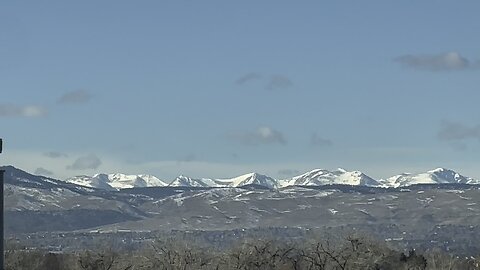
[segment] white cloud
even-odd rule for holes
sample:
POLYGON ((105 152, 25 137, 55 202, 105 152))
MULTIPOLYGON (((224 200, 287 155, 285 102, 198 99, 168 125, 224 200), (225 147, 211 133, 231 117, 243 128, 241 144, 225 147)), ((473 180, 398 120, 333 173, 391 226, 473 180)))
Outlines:
POLYGON ((45 151, 44 156, 51 158, 57 158, 68 157, 68 155, 64 153, 55 151, 49 151, 51 152, 46 152, 45 151))
POLYGON ((254 72, 253 72, 246 74, 242 76, 234 82, 238 85, 243 85, 251 81, 256 81, 262 79, 262 75, 259 74, 254 72))
POLYGON ((480 125, 473 126, 469 126, 459 122, 455 122, 443 120, 440 129, 437 134, 439 139, 447 141, 458 141, 472 139, 476 139, 480 140, 480 125))
POLYGON ((38 168, 34 171, 34 173, 35 175, 50 176, 54 175, 53 174, 53 172, 44 168, 40 167, 38 168))
POLYGON ((22 105, 4 104, 0 104, 0 117, 21 117, 32 118, 41 117, 47 115, 48 112, 46 108, 42 106, 34 105, 22 105))
POLYGON ((300 174, 303 173, 298 170, 294 169, 282 169, 278 171, 278 174, 281 176, 295 176, 300 174))
POLYGON ((62 104, 79 104, 88 102, 92 97, 92 96, 88 91, 84 90, 76 90, 63 94, 57 101, 57 103, 62 104))
POLYGON ((265 88, 265 89, 270 90, 276 90, 287 89, 293 86, 293 83, 291 79, 284 75, 278 74, 273 75, 269 77, 265 78, 260 74, 258 73, 252 72, 247 74, 246 74, 241 77, 235 81, 236 84, 241 86, 247 84, 248 82, 252 82, 257 81, 262 84, 266 83, 265 88))
POLYGON ((252 145, 267 144, 286 144, 287 142, 283 134, 279 131, 267 126, 262 126, 264 127, 260 127, 253 131, 235 133, 230 136, 231 138, 244 144, 252 145))
POLYGON ((472 64, 471 61, 462 56, 457 52, 450 52, 446 53, 436 54, 412 55, 407 55, 401 56, 395 59, 395 61, 406 67, 417 69, 427 70, 432 71, 441 71, 464 70, 474 68, 476 67, 476 64, 472 64))
POLYGON ((93 170, 98 168, 102 163, 102 162, 96 155, 92 154, 87 154, 89 155, 82 156, 76 159, 72 164, 67 166, 66 168, 70 170, 93 170))
POLYGON ((319 136, 317 133, 313 133, 310 142, 310 144, 314 146, 321 146, 319 147, 332 146, 333 144, 333 142, 329 139, 324 138, 319 136))
POLYGON ((293 86, 293 82, 287 77, 283 75, 273 75, 269 80, 267 85, 266 88, 266 89, 270 90, 274 90, 285 89, 289 88, 293 86))

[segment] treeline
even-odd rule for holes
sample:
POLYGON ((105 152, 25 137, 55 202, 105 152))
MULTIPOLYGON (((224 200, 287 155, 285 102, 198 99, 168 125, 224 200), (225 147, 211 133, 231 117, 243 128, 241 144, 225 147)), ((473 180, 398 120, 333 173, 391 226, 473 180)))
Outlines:
POLYGON ((480 257, 459 258, 448 254, 436 251, 431 251, 420 254, 412 250, 405 252, 398 251, 388 247, 385 243, 378 242, 362 237, 349 236, 340 240, 324 239, 313 239, 291 242, 262 239, 252 239, 244 240, 229 249, 221 250, 192 246, 191 244, 173 239, 158 239, 140 250, 132 251, 119 251, 112 246, 100 244, 97 249, 68 253, 51 253, 38 250, 27 250, 15 245, 7 245, 5 257, 7 270, 136 270, 153 270, 159 269, 172 270, 203 269, 207 270, 212 269, 224 270, 237 269, 247 270, 254 269, 266 269, 297 270, 303 269, 330 270, 360 269, 383 270, 399 270, 404 269, 419 270, 426 269, 431 270, 456 269, 469 270, 480 269, 480 257))

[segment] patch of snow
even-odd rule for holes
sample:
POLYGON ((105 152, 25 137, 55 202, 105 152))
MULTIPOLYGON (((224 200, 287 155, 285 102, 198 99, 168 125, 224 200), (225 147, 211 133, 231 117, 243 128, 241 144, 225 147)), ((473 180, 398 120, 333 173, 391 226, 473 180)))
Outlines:
POLYGON ((329 210, 329 212, 330 212, 334 215, 340 211, 338 211, 332 208, 331 208, 327 210, 329 210))

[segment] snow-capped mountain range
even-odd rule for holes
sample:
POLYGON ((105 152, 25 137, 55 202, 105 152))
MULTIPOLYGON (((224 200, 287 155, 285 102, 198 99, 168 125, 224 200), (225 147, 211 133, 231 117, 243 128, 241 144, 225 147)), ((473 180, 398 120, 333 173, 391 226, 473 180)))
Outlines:
POLYGON ((317 186, 338 184, 345 185, 379 187, 403 187, 418 184, 443 184, 447 183, 470 184, 480 184, 479 180, 464 176, 452 170, 440 168, 417 174, 405 173, 393 176, 386 179, 376 180, 359 171, 348 171, 340 168, 333 171, 322 169, 315 169, 297 176, 286 179, 277 179, 258 173, 249 173, 237 177, 224 179, 196 178, 181 175, 176 178, 169 184, 152 175, 129 175, 117 173, 113 174, 97 174, 93 176, 85 176, 85 175, 73 177, 65 180, 68 182, 83 186, 109 190, 115 190, 138 187, 162 187, 166 186, 175 187, 200 187, 204 188, 213 187, 238 187, 250 185, 262 186, 271 189, 275 189, 290 186, 317 186))
POLYGON ((154 176, 150 175, 143 174, 139 175, 129 175, 118 173, 113 174, 96 174, 92 176, 81 175, 66 179, 66 182, 73 183, 82 186, 90 187, 109 190, 116 190, 128 188, 141 187, 158 187, 167 186, 167 184, 161 180, 154 176))
POLYGON ((393 176, 388 178, 384 180, 380 180, 382 186, 389 187, 399 187, 412 185, 417 184, 443 184, 448 183, 471 184, 480 184, 480 181, 474 179, 469 177, 464 176, 452 170, 447 169, 443 168, 439 168, 423 173, 415 174, 405 173, 398 175, 393 176))
POLYGON ((208 179, 204 178, 200 179, 195 179, 188 177, 184 176, 180 176, 175 179, 169 186, 178 186, 201 187, 237 187, 249 185, 257 185, 262 186, 273 189, 279 187, 279 181, 275 179, 268 176, 256 173, 250 173, 236 177, 227 179, 208 179))

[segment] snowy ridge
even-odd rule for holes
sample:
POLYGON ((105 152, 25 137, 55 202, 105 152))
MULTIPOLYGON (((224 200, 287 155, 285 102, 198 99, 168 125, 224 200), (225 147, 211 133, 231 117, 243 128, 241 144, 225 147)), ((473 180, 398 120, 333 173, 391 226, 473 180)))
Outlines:
POLYGON ((237 177, 225 179, 208 179, 204 178, 198 179, 182 176, 177 177, 170 185, 171 186, 204 187, 240 187, 250 185, 257 185, 266 187, 272 189, 280 188, 290 186, 314 186, 338 184, 349 185, 380 186, 380 183, 360 171, 347 171, 342 169, 338 169, 334 171, 330 171, 322 169, 316 169, 311 171, 289 179, 279 180, 273 178, 259 173, 249 173, 237 177))
POLYGON ((340 168, 332 171, 324 169, 315 169, 297 176, 291 178, 278 180, 268 176, 254 172, 231 178, 218 179, 202 178, 194 178, 182 175, 177 176, 169 185, 154 176, 148 175, 104 174, 97 174, 93 176, 78 176, 67 179, 66 181, 72 183, 83 186, 109 190, 117 190, 126 188, 141 187, 161 187, 165 186, 176 187, 191 187, 202 188, 219 187, 223 188, 228 187, 240 187, 250 185, 257 185, 272 189, 282 188, 290 186, 312 186, 335 185, 335 184, 357 186, 384 187, 403 187, 418 184, 441 184, 448 183, 471 184, 480 184, 480 181, 462 175, 452 170, 440 168, 425 172, 416 174, 405 173, 393 176, 386 179, 376 180, 360 171, 349 171, 340 168))
POLYGON ((167 184, 156 177, 155 176, 142 174, 138 175, 129 175, 118 173, 113 174, 96 174, 93 176, 77 176, 64 180, 67 182, 72 183, 83 186, 96 188, 110 190, 116 190, 128 188, 141 187, 168 186, 167 184))
POLYGON ((322 169, 315 169, 311 171, 295 177, 289 179, 281 180, 281 186, 310 186, 329 185, 336 184, 353 185, 374 186, 378 186, 379 182, 375 180, 363 173, 359 171, 347 171, 340 168, 334 171, 330 171, 322 169))
POLYGON ((195 178, 187 177, 189 176, 180 175, 172 182, 167 186, 180 187, 212 187, 217 186, 214 181, 214 180, 206 178, 198 178, 200 179, 195 178))
POLYGON ((250 173, 236 177, 225 179, 219 179, 197 178, 192 178, 182 175, 176 178, 169 186, 173 186, 200 187, 239 187, 249 185, 258 185, 273 189, 278 187, 278 181, 268 176, 256 173, 250 173))
POLYGON ((257 173, 249 173, 240 176, 228 179, 220 179, 216 180, 216 183, 225 183, 226 186, 233 187, 237 187, 249 185, 256 185, 265 186, 265 187, 274 189, 279 187, 278 182, 277 180, 268 176, 257 173))
POLYGON ((381 186, 388 187, 400 187, 413 185, 418 184, 443 184, 448 183, 471 184, 480 184, 480 181, 474 179, 469 177, 466 177, 452 170, 443 168, 438 168, 433 170, 422 173, 417 174, 405 173, 393 176, 384 180, 380 180, 381 186))

